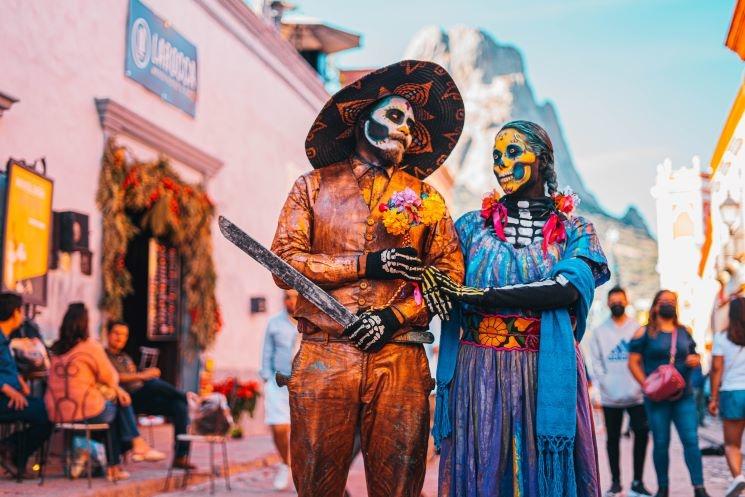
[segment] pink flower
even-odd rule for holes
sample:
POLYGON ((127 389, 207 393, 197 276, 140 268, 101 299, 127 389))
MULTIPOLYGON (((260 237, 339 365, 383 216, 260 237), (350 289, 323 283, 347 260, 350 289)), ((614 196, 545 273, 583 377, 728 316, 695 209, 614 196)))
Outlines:
POLYGON ((571 214, 579 204, 580 200, 576 193, 575 194, 569 186, 564 191, 554 194, 553 198, 557 210, 567 215, 571 214))
POLYGON ((410 188, 405 188, 404 190, 394 193, 391 198, 391 203, 396 207, 400 208, 404 208, 411 205, 417 205, 421 204, 421 200, 417 194, 410 188))
POLYGON ((566 240, 566 230, 561 218, 556 213, 552 213, 542 229, 543 238, 542 245, 542 251, 546 255, 549 245, 562 242, 566 240))
POLYGON ((505 205, 499 201, 500 195, 495 189, 482 199, 481 217, 492 224, 495 234, 500 240, 505 241, 506 237, 504 233, 504 226, 507 221, 507 209, 505 205))

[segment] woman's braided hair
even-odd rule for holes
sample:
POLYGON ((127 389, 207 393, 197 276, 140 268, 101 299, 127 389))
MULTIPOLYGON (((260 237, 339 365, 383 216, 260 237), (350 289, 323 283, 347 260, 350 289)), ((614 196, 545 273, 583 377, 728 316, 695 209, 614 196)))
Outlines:
POLYGON ((551 196, 558 191, 558 185, 556 172, 554 166, 554 158, 553 145, 547 132, 542 127, 535 123, 523 120, 517 120, 508 122, 502 126, 499 132, 508 129, 513 129, 523 134, 527 143, 536 154, 540 160, 540 166, 539 170, 547 188, 549 196, 551 196))

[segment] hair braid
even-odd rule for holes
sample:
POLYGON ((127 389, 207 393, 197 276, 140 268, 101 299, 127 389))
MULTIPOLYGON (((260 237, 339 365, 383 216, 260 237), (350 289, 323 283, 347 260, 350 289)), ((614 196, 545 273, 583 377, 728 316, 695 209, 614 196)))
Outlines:
POLYGON ((545 182, 549 196, 553 196, 558 190, 558 185, 556 172, 552 162, 549 166, 546 162, 542 162, 541 173, 545 181, 545 182))

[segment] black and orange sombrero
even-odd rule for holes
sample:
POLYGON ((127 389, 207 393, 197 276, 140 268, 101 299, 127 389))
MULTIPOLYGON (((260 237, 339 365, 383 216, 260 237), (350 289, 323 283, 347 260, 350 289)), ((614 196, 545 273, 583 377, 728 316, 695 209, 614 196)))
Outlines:
POLYGON ((462 132, 465 113, 461 95, 454 81, 444 68, 432 62, 413 60, 405 60, 377 70, 368 74, 334 94, 325 105, 314 122, 307 136, 305 144, 307 156, 314 168, 320 168, 349 158, 355 147, 354 126, 360 113, 368 106, 381 98, 391 95, 396 95, 406 98, 413 106, 416 122, 412 130, 413 142, 403 158, 403 170, 423 180, 443 164, 455 146, 462 132))

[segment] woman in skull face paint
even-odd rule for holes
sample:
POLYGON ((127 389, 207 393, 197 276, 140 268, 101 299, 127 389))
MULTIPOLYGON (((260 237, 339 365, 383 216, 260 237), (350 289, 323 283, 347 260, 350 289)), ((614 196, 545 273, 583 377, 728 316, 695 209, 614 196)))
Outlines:
POLYGON ((551 141, 541 126, 522 120, 505 124, 495 138, 493 170, 505 194, 501 199, 486 198, 482 210, 466 213, 456 224, 466 267, 465 286, 459 285, 431 267, 424 272, 424 293, 429 309, 444 318, 437 376, 437 404, 433 436, 441 446, 440 495, 447 497, 495 496, 600 497, 596 449, 583 360, 578 345, 584 331, 585 320, 595 287, 609 280, 609 269, 592 224, 580 217, 570 217, 565 203, 576 198, 558 194, 551 141))

